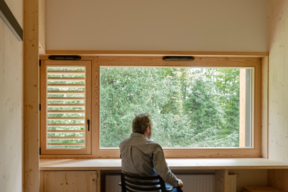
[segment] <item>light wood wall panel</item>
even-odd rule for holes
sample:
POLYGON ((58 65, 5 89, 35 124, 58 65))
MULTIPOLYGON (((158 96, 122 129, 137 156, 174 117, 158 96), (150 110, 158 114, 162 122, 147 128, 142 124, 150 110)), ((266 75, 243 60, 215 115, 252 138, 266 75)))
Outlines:
MULTIPOLYGON (((22 138, 23 132, 23 57, 23 43, 17 40, 11 31, 5 24, 1 18, 0 21, 0 192, 22 192, 22 157, 23 155, 22 151, 23 142, 22 138)), ((22 0, 5 0, 20 25, 23 26, 23 5, 22 0)))
MULTIPOLYGON (((230 174, 235 174, 237 175, 236 180, 236 191, 239 192, 243 192, 243 187, 260 186, 267 186, 267 178, 268 170, 263 169, 261 170, 252 169, 248 170, 247 169, 243 169, 231 170, 230 168, 229 173, 230 174)), ((230 190, 229 192, 231 192, 230 190)))
POLYGON ((97 172, 95 171, 44 171, 43 176, 43 178, 44 192, 92 192, 96 192, 97 180, 97 172))
POLYGON ((288 28, 288 0, 269 0, 269 47, 270 51, 269 60, 269 158, 271 159, 288 162, 288 154, 287 150, 288 144, 288 74, 288 34, 287 36, 288 28))
POLYGON ((283 169, 281 170, 268 170, 268 185, 271 186, 281 189, 285 191, 288 191, 288 171, 287 169, 283 169))
MULTIPOLYGON (((288 162, 288 154, 287 150, 288 144, 288 90, 288 75, 287 77, 288 69, 288 37, 287 33, 288 31, 288 0, 269 0, 269 47, 270 51, 269 58, 269 136, 269 159, 271 159, 288 162)), ((288 170, 268 170, 268 185, 276 187, 286 191, 288 191, 288 170)))
POLYGON ((24 185, 23 192, 39 192, 40 175, 39 168, 39 118, 40 120, 39 111, 39 76, 38 78, 39 64, 39 24, 38 26, 39 20, 38 14, 39 8, 39 0, 24 0, 24 68, 24 171, 24 185))

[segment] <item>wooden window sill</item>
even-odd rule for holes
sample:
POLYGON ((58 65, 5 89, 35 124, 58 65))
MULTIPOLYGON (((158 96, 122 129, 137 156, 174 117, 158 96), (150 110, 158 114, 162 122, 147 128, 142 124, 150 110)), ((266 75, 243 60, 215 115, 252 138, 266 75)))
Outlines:
MULTIPOLYGON (((173 170, 190 170, 203 169, 209 170, 218 169, 288 169, 288 163, 282 162, 261 158, 231 158, 227 159, 221 158, 216 159, 167 159, 168 166, 173 170)), ((121 170, 121 159, 40 159, 40 170, 121 170)))

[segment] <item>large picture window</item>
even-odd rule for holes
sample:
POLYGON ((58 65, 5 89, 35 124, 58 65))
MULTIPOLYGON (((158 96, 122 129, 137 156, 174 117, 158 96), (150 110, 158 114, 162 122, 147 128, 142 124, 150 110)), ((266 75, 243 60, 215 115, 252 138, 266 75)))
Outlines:
POLYGON ((261 157, 262 153, 261 148, 262 143, 261 132, 261 89, 262 59, 250 57, 197 57, 192 61, 165 61, 159 56, 87 56, 78 61, 56 61, 44 59, 41 66, 41 156, 51 158, 75 158, 119 158, 120 153, 118 145, 124 140, 129 137, 132 131, 132 122, 136 114, 149 113, 153 123, 153 130, 152 139, 163 147, 167 158, 198 158, 261 157))
POLYGON ((112 148, 118 147, 119 143, 130 136, 132 128, 132 121, 135 115, 142 113, 150 113, 153 123, 153 131, 152 140, 159 143, 166 148, 216 148, 249 147, 253 146, 251 134, 253 126, 251 124, 250 115, 253 114, 252 107, 253 95, 251 89, 254 75, 253 68, 188 68, 122 67, 100 67, 100 144, 101 148, 112 148), (244 138, 240 133, 241 129, 248 130, 244 138), (245 114, 240 117, 240 111, 245 114))

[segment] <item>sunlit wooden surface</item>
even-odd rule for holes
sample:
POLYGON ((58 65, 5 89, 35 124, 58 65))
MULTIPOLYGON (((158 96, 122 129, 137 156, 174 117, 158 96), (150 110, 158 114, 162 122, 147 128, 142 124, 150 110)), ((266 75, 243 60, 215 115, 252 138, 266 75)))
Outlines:
MULTIPOLYGON (((235 158, 231 159, 167 159, 168 166, 172 169, 177 170, 184 170, 191 169, 189 170, 198 169, 288 169, 288 163, 259 158, 248 159, 238 159, 235 158)), ((40 159, 40 170, 121 170, 121 159, 40 159)))

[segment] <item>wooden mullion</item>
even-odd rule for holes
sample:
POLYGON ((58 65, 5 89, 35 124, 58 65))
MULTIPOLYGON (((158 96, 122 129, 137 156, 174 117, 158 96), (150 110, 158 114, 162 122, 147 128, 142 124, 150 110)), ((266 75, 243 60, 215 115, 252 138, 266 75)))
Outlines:
MULTIPOLYGON (((93 129, 92 136, 92 140, 91 142, 93 147, 92 150, 92 155, 96 157, 97 156, 99 156, 99 152, 101 152, 100 147, 100 104, 99 106, 100 100, 100 66, 96 58, 95 57, 92 61, 92 79, 91 81, 93 89, 91 90, 92 96, 93 99, 91 104, 92 110, 92 117, 93 115, 92 124, 93 129)), ((120 152, 119 154, 118 158, 120 156, 120 152)))
POLYGON ((91 61, 89 65, 86 65, 85 72, 86 70, 85 79, 85 100, 85 108, 86 112, 85 114, 86 122, 88 121, 89 119, 90 125, 90 130, 88 130, 88 126, 87 123, 86 123, 85 127, 85 137, 86 137, 85 141, 87 152, 87 154, 91 154, 92 152, 92 146, 91 148, 92 143, 92 139, 91 137, 93 129, 92 131, 92 129, 93 125, 91 111, 92 106, 91 89, 92 89, 91 82, 92 78, 90 77, 92 76, 91 71, 92 66, 91 65, 91 61))
POLYGON ((41 90, 40 88, 41 96, 41 117, 40 122, 41 124, 40 129, 40 140, 41 154, 45 154, 46 153, 47 145, 46 147, 47 139, 47 99, 47 74, 46 72, 47 68, 45 64, 45 60, 41 61, 41 66, 40 71, 41 69, 40 79, 41 83, 40 81, 41 90))

